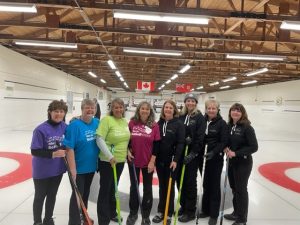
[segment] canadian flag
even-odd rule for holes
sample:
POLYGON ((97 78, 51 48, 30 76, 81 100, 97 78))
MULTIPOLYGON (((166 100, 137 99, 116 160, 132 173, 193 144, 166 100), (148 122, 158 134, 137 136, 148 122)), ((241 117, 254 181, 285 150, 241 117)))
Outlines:
POLYGON ((154 91, 155 87, 155 83, 153 82, 146 82, 139 80, 137 82, 137 90, 148 91, 154 91))

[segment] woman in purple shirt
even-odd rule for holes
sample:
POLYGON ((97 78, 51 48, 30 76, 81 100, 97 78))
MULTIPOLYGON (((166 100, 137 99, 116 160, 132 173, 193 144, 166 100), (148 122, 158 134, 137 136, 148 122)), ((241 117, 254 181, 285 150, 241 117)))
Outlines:
POLYGON ((142 215, 142 225, 150 225, 151 223, 149 217, 151 210, 153 201, 152 186, 153 173, 155 165, 156 154, 160 138, 159 127, 155 120, 155 115, 152 106, 147 102, 143 101, 138 106, 134 115, 129 122, 129 129, 131 134, 130 145, 130 149, 128 152, 129 170, 131 186, 130 187, 130 195, 129 204, 130 212, 125 225, 134 225, 138 217, 138 211, 139 205, 137 191, 137 187, 135 179, 133 165, 135 168, 137 178, 139 184, 139 175, 141 170, 143 177, 143 197, 141 209, 142 215))
POLYGON ((54 100, 48 105, 48 120, 36 127, 33 133, 31 146, 32 162, 32 173, 35 191, 33 206, 34 225, 55 225, 52 217, 57 193, 63 174, 66 170, 62 157, 65 157, 65 151, 59 147, 59 143, 61 142, 66 129, 66 125, 63 120, 67 112, 67 107, 66 102, 54 100), (42 224, 42 213, 44 201, 46 198, 45 207, 45 216, 42 224))

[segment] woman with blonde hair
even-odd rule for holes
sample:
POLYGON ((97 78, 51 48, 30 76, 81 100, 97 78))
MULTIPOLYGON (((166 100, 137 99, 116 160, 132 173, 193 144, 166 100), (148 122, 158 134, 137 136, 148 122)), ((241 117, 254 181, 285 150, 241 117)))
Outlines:
MULTIPOLYGON (((208 223, 210 225, 216 225, 220 207, 221 197, 220 183, 223 164, 224 149, 227 145, 228 137, 228 130, 226 122, 222 118, 219 112, 220 110, 220 104, 215 100, 207 100, 205 103, 205 114, 204 116, 206 124, 205 138, 204 142, 207 146, 207 152, 205 156, 206 158, 205 170, 203 186, 202 211, 199 216, 201 218, 210 217, 208 223)), ((199 166, 202 170, 202 161, 199 166)))
MULTIPOLYGON (((183 182, 181 197, 180 201, 181 207, 178 214, 180 217, 177 219, 181 222, 185 223, 195 219, 197 196, 197 174, 199 162, 202 158, 203 154, 204 139, 206 124, 203 116, 201 112, 197 109, 198 99, 196 95, 192 93, 187 93, 184 99, 184 107, 181 114, 179 118, 184 124, 185 130, 185 137, 191 137, 191 142, 188 147, 188 155, 184 157, 183 162, 186 166, 186 171, 184 172, 190 176, 186 176, 183 182)), ((177 182, 179 185, 179 178, 177 182)))

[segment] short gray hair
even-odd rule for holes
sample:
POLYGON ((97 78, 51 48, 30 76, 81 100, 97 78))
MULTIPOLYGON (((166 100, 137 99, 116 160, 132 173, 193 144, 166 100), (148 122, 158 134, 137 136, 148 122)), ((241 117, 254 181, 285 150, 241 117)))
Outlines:
POLYGON ((218 110, 220 108, 220 104, 217 100, 211 99, 210 99, 206 101, 205 104, 205 109, 207 109, 210 104, 214 104, 217 108, 218 110))
POLYGON ((81 110, 87 105, 92 106, 90 105, 95 106, 95 102, 93 100, 89 99, 83 99, 81 103, 81 110))

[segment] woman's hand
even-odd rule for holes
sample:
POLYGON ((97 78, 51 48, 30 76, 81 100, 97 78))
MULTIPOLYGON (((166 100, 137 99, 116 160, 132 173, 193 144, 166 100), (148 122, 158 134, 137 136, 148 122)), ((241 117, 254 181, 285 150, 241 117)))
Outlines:
POLYGON ((66 155, 66 150, 59 149, 59 150, 54 151, 52 154, 52 158, 56 158, 65 157, 66 155))
POLYGON ((74 181, 76 181, 77 171, 75 167, 74 169, 70 169, 71 174, 74 181))
POLYGON ((226 152, 227 157, 231 159, 232 158, 236 156, 235 152, 230 150, 228 147, 224 149, 225 154, 226 152))
POLYGON ((148 164, 148 173, 152 173, 153 172, 155 167, 155 163, 152 161, 151 160, 148 164))
POLYGON ((114 166, 117 162, 115 158, 113 156, 110 160, 111 167, 112 166, 114 166))
POLYGON ((172 171, 176 171, 175 170, 177 166, 177 163, 174 161, 172 161, 170 165, 170 169, 172 169, 172 171))
POLYGON ((128 152, 127 157, 129 162, 133 162, 132 161, 134 158, 134 156, 133 156, 131 151, 129 149, 128 152))

